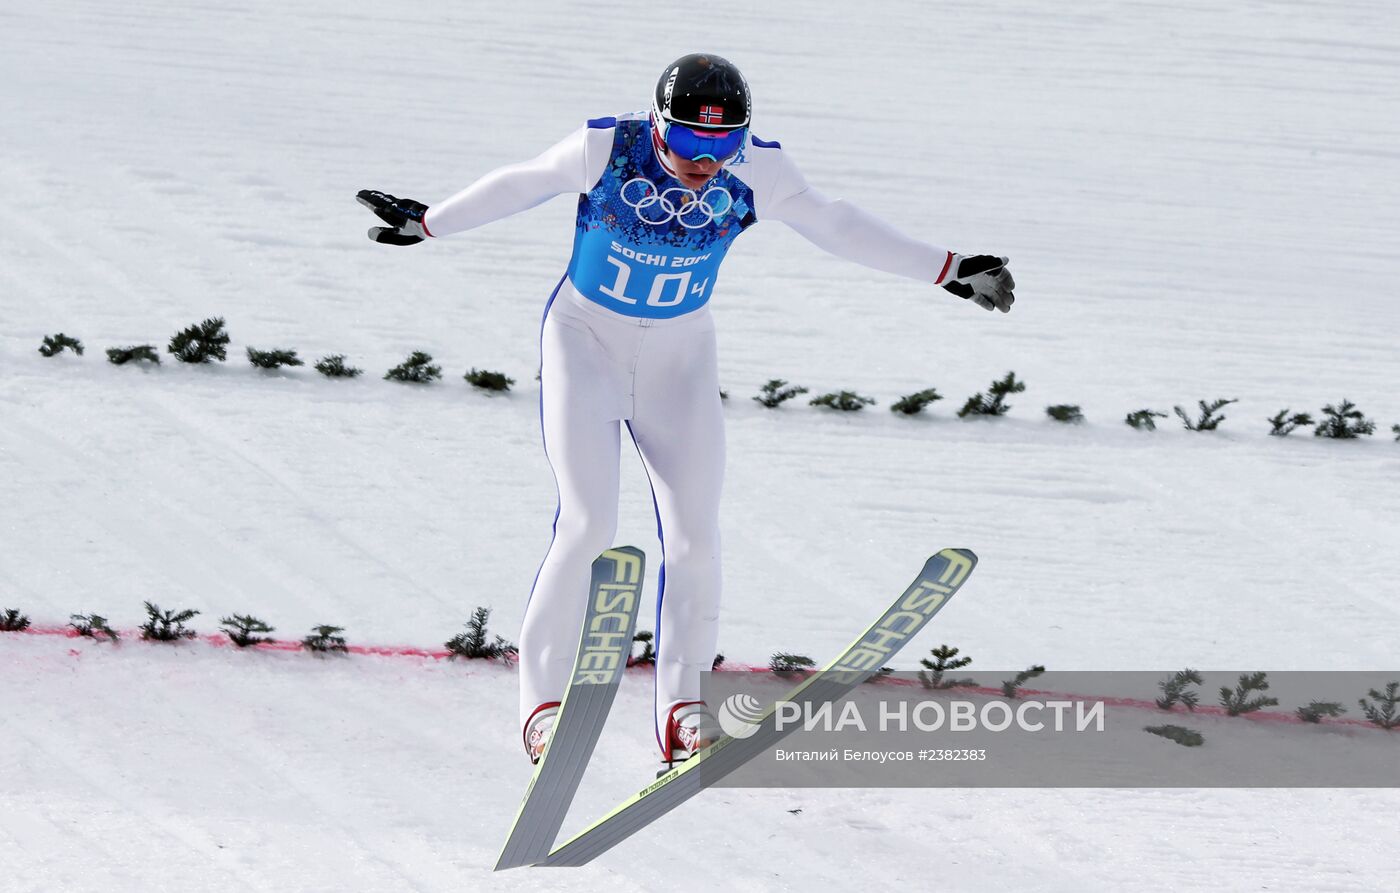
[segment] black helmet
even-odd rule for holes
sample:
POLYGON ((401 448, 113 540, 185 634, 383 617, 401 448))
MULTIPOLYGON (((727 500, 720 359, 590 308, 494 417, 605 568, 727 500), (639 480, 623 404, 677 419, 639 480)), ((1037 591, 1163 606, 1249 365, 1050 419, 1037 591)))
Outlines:
POLYGON ((751 110, 750 93, 745 79, 736 66, 724 58, 711 54, 689 54, 678 59, 664 70, 656 86, 653 103, 653 111, 658 123, 678 123, 692 128, 726 130, 749 126, 751 110))

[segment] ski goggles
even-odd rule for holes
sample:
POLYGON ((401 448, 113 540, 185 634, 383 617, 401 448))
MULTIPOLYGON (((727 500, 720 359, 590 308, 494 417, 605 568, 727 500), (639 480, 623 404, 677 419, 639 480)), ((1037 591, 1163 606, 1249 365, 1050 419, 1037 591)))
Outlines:
POLYGON ((693 161, 705 159, 725 161, 739 151, 747 136, 747 126, 727 131, 698 130, 677 123, 665 123, 663 134, 663 139, 667 147, 683 158, 693 161))

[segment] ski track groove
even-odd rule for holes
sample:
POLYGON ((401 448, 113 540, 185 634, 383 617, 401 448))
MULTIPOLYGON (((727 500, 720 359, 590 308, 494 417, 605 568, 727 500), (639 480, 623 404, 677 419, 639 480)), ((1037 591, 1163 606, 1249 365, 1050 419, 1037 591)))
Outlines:
MULTIPOLYGON (((153 832, 168 842, 176 843, 198 852, 202 858, 213 858, 227 869, 234 868, 233 860, 218 850, 197 826, 181 825, 159 814, 153 809, 140 802, 129 800, 121 804, 111 803, 113 807, 122 806, 135 814, 130 819, 139 820, 147 833, 153 832)), ((83 751, 81 742, 76 747, 61 735, 42 739, 18 729, 16 734, 28 744, 33 751, 44 753, 46 758, 57 762, 62 774, 67 777, 80 779, 90 791, 102 791, 104 780, 85 768, 107 762, 94 750, 83 751), (65 752, 59 752, 59 746, 64 747, 65 752)), ((148 841, 148 845, 167 855, 171 854, 173 848, 160 845, 159 841, 148 841)), ((116 854, 108 850, 108 856, 124 862, 126 854, 116 854)), ((245 885, 239 885, 244 889, 252 889, 245 885)))
MULTIPOLYGON (((177 429, 182 426, 194 435, 188 439, 199 443, 211 456, 215 453, 232 458, 288 497, 290 502, 333 539, 369 564, 393 575, 395 579, 442 605, 448 604, 436 594, 431 586, 417 579, 406 569, 391 563, 389 555, 379 554, 347 533, 332 519, 317 511, 316 499, 297 484, 295 475, 284 466, 263 456, 255 457, 237 443, 235 439, 216 430, 208 423, 192 423, 182 420, 169 405, 148 398, 142 402, 152 410, 150 415, 160 418, 177 429)), ((269 576, 280 576, 296 572, 293 563, 289 560, 286 566, 277 568, 269 576)))

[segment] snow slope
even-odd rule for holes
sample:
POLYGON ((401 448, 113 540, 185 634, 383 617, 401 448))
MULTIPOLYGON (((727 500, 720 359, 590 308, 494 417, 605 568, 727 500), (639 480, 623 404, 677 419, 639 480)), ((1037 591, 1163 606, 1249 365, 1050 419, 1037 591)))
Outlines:
MULTIPOLYGON (((940 545, 969 545, 983 557, 976 579, 914 649, 952 641, 986 666, 1396 668, 1400 449, 1387 435, 1348 444, 1266 436, 1265 416, 1352 398, 1385 429, 1400 420, 1396 202, 1400 23, 1386 3, 1081 4, 706 5, 704 40, 673 25, 695 8, 623 2, 604 14, 563 4, 196 3, 0 5, 0 187, 7 199, 0 258, 0 602, 50 624, 90 610, 134 626, 143 598, 205 611, 259 613, 289 635, 331 621, 357 642, 437 645, 480 604, 509 636, 547 541, 555 492, 538 441, 534 371, 538 314, 568 255, 571 199, 442 243, 397 251, 369 244, 355 190, 371 186, 435 202, 492 167, 535 153, 587 117, 638 108, 662 64, 704 42, 741 64, 755 89, 759 135, 783 140, 814 181, 933 241, 1012 256, 1021 299, 1008 317, 825 256, 782 227, 757 227, 732 253, 716 298, 729 429, 723 652, 755 663, 776 648, 830 654, 940 545), (152 342, 209 315, 225 315, 234 338, 227 366, 144 370, 105 364, 102 348, 152 342), (851 418, 792 404, 770 413, 747 398, 775 375, 824 391, 851 387, 882 403, 851 418), (344 354, 370 373, 352 383, 248 368, 246 346, 344 354), (1128 430, 1124 412, 1238 396, 1216 434, 1128 430), (952 418, 961 400, 1011 368, 1030 384, 1007 419, 981 424, 952 418), (383 370, 420 348, 444 363, 445 383, 421 390, 378 380, 383 370), (885 409, 898 396, 933 384, 949 397, 928 418, 898 419, 885 409), (504 398, 473 393, 459 378, 470 366, 506 370, 519 384, 504 398), (58 330, 85 339, 87 356, 39 357, 39 339, 58 330), (1090 423, 1061 428, 1041 407, 1078 402, 1090 423)), ((534 887, 540 873, 487 874, 527 775, 513 729, 514 675, 498 668, 88 645, 0 635, 0 795, 0 889, 410 889, 534 887), (183 787, 151 782, 178 765, 183 787)), ((547 877, 564 888, 656 889, 677 859, 725 859, 722 880, 741 889, 814 889, 880 859, 904 886, 1079 888, 1375 889, 1395 872, 1394 791, 713 791, 587 870, 547 877)), ((631 676, 567 831, 647 777, 647 680, 631 676)), ((620 539, 659 555, 644 476, 625 453, 620 539)))

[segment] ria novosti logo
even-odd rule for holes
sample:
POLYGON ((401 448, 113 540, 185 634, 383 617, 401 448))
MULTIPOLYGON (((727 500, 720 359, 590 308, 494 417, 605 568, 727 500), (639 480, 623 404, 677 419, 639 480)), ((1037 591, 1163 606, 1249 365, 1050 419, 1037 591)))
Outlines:
POLYGON ((1010 704, 996 699, 982 703, 972 700, 881 701, 872 706, 878 714, 872 718, 855 703, 847 700, 838 708, 833 702, 815 703, 780 700, 767 712, 758 700, 748 693, 735 693, 722 701, 717 718, 721 729, 732 738, 749 738, 758 731, 761 722, 772 716, 774 730, 780 733, 799 730, 807 732, 896 731, 1001 732, 1013 727, 1024 732, 1054 731, 1103 732, 1106 728, 1105 702, 1101 700, 1025 700, 1010 704))
POLYGON ((741 739, 748 738, 758 731, 759 725, 764 716, 761 703, 752 695, 742 692, 731 695, 721 703, 717 718, 722 730, 732 738, 741 739))

